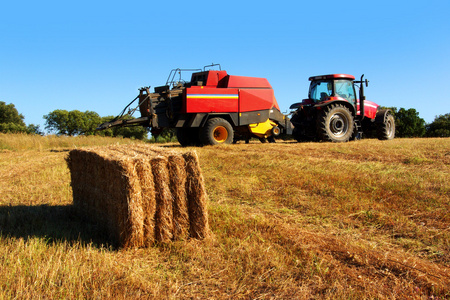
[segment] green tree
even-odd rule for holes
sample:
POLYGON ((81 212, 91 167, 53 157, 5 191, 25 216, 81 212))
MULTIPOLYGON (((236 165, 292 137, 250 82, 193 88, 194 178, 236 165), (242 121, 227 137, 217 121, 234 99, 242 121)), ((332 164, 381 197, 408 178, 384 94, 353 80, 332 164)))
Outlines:
POLYGON ((59 135, 70 135, 69 132, 68 126, 69 120, 69 112, 66 110, 55 110, 46 115, 42 116, 46 120, 45 123, 45 129, 51 131, 49 132, 54 132, 59 135))
POLYGON ((33 124, 29 124, 27 127, 27 133, 32 134, 40 135, 44 135, 44 133, 40 130, 40 126, 38 125, 33 124))
POLYGON ((22 132, 27 133, 27 128, 24 121, 24 116, 18 112, 13 103, 7 104, 4 102, 0 101, 0 132, 5 133, 18 133, 22 132))
POLYGON ((44 116, 46 123, 45 129, 46 129, 59 135, 67 135, 71 136, 78 135, 94 135, 131 138, 140 139, 147 139, 147 129, 141 126, 123 127, 115 127, 100 131, 96 131, 96 129, 100 124, 111 121, 114 117, 110 116, 101 118, 96 112, 90 111, 83 112, 76 110, 69 111, 63 110, 56 110, 44 116))
POLYGON ((26 126, 14 123, 0 123, 0 132, 5 133, 27 133, 27 129, 26 126))
POLYGON ((40 131, 39 125, 29 124, 27 127, 24 121, 24 116, 18 112, 14 105, 15 104, 10 104, 6 105, 6 103, 0 101, 0 132, 5 133, 21 133, 36 134, 43 135, 43 132, 40 131))
POLYGON ((426 125, 426 136, 431 137, 450 137, 450 113, 445 114, 437 116, 432 123, 426 125))
POLYGON ((100 124, 102 119, 96 112, 90 111, 83 112, 76 110, 69 111, 63 110, 56 110, 43 117, 46 121, 46 129, 57 134, 62 135, 67 135, 71 136, 78 135, 94 135, 96 127, 100 124))
POLYGON ((77 110, 73 110, 68 113, 68 117, 67 128, 69 135, 94 135, 96 131, 95 130, 101 121, 101 117, 95 112, 91 111, 82 112, 77 110))
POLYGON ((19 125, 24 127, 26 126, 23 120, 24 120, 24 116, 23 115, 18 113, 17 109, 15 107, 12 103, 7 105, 5 102, 0 101, 0 123, 11 123, 19 125))
POLYGON ((95 135, 98 131, 95 130, 102 121, 102 119, 99 115, 99 114, 93 111, 87 111, 85 112, 84 113, 84 119, 83 126, 81 129, 81 134, 88 135, 95 135))
POLYGON ((424 119, 420 118, 418 112, 413 108, 407 109, 401 108, 397 111, 396 107, 394 109, 396 128, 396 137, 424 137, 426 130, 425 123, 424 119))

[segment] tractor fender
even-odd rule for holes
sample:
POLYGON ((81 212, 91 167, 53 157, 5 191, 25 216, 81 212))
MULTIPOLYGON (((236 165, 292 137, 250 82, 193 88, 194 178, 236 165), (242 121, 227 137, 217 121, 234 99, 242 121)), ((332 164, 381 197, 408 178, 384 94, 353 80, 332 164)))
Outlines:
POLYGON ((356 117, 356 112, 355 108, 350 102, 341 100, 330 100, 332 101, 327 101, 316 104, 314 107, 318 108, 319 107, 323 107, 328 106, 332 104, 340 104, 348 108, 354 117, 355 115, 356 117))
POLYGON ((377 123, 383 123, 385 122, 388 115, 390 114, 394 115, 393 114, 391 109, 382 109, 377 111, 376 116, 374 122, 377 123))

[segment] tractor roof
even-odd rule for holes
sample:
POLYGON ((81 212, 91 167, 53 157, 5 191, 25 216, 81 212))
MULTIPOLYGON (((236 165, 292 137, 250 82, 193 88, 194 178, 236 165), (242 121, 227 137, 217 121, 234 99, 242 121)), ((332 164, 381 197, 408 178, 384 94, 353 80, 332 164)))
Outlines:
POLYGON ((311 81, 321 80, 334 79, 344 79, 355 80, 355 77, 351 75, 345 74, 331 74, 327 75, 313 76, 308 79, 311 81))

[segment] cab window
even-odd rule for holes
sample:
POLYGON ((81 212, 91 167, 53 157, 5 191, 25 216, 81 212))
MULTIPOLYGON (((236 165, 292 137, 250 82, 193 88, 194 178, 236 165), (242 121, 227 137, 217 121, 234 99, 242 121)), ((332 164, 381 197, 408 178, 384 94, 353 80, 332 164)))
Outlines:
POLYGON ((320 102, 325 100, 332 95, 332 81, 314 81, 316 82, 312 82, 310 89, 309 98, 313 100, 315 101, 313 102, 320 102))
POLYGON ((341 97, 344 98, 354 105, 355 102, 355 94, 352 82, 348 80, 336 80, 335 83, 335 96, 341 97))

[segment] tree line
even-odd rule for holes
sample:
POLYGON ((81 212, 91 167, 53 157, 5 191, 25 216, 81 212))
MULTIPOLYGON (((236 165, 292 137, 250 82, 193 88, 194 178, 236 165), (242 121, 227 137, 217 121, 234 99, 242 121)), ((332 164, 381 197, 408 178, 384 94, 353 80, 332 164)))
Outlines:
POLYGON ((436 116, 433 122, 427 124, 424 119, 420 118, 419 113, 413 108, 408 109, 402 108, 398 109, 395 107, 390 107, 394 115, 395 119, 396 133, 396 137, 450 137, 450 113, 442 115, 436 116))
POLYGON ((0 133, 17 133, 40 134, 44 134, 40 130, 39 125, 30 124, 27 126, 24 121, 24 116, 18 112, 13 103, 7 104, 4 102, 0 101, 0 133))
MULTIPOLYGON (((116 127, 100 131, 95 131, 98 125, 112 120, 114 116, 101 117, 98 113, 91 111, 82 112, 77 110, 68 111, 59 109, 53 111, 48 114, 43 116, 45 120, 45 129, 50 133, 69 136, 82 135, 88 136, 93 135, 141 139, 147 139, 147 129, 141 126, 127 127, 116 127)), ((390 107, 394 114, 396 125, 396 137, 450 137, 450 113, 442 115, 436 116, 433 122, 428 124, 420 117, 418 112, 413 108, 408 109, 402 108, 390 107)), ((8 104, 0 101, 0 132, 5 133, 13 133, 44 134, 38 126, 33 124, 26 125, 24 121, 24 116, 20 114, 12 103, 8 104)), ((166 140, 174 139, 174 130, 164 130, 161 137, 166 140)))
MULTIPOLYGON (((134 127, 116 127, 101 131, 96 131, 97 125, 110 121, 115 117, 111 116, 101 117, 98 113, 91 111, 82 112, 77 110, 70 111, 58 109, 51 112, 43 117, 45 121, 45 130, 49 133, 59 135, 66 135, 70 136, 83 135, 87 136, 92 135, 115 137, 121 137, 139 139, 143 140, 147 138, 147 132, 146 128, 140 126, 134 127)), ((18 112, 14 105, 0 101, 0 133, 17 133, 36 134, 43 135, 44 133, 38 125, 30 124, 27 126, 24 121, 24 116, 18 112)))
POLYGON ((91 111, 87 111, 83 112, 76 110, 69 111, 65 110, 55 110, 42 117, 45 119, 45 129, 52 133, 59 135, 66 135, 70 136, 83 135, 87 136, 94 135, 116 137, 120 136, 126 138, 143 139, 147 139, 147 129, 141 126, 125 127, 115 127, 100 131, 95 130, 101 124, 113 120, 115 116, 100 117, 98 113, 91 111))

